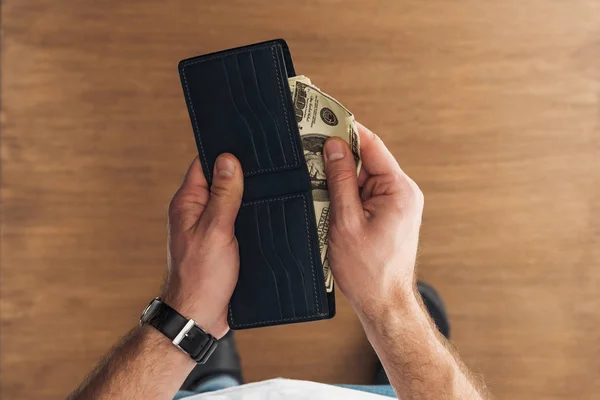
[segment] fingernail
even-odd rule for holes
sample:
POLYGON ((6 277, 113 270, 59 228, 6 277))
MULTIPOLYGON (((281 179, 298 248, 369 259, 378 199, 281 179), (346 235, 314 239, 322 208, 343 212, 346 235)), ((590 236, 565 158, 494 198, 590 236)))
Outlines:
POLYGON ((335 161, 343 158, 345 154, 345 148, 341 140, 337 139, 328 140, 325 145, 326 156, 328 161, 335 161))
POLYGON ((217 159, 216 163, 216 167, 218 175, 222 177, 231 177, 234 175, 235 169, 235 165, 231 160, 226 157, 221 157, 217 159))

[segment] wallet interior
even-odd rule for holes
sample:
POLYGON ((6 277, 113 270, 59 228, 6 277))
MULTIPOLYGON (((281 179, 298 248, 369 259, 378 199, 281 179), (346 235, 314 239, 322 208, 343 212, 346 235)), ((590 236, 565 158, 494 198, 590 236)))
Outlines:
POLYGON ((229 323, 232 329, 239 329, 331 318, 336 313, 334 292, 326 293, 315 222, 310 179, 304 158, 287 78, 296 75, 286 42, 280 39, 197 57, 180 62, 179 69, 183 88, 205 176, 210 185, 214 163, 218 155, 225 152, 231 153, 239 159, 244 173, 244 188, 243 201, 235 223, 235 234, 239 244, 240 260, 239 278, 229 306, 229 323))

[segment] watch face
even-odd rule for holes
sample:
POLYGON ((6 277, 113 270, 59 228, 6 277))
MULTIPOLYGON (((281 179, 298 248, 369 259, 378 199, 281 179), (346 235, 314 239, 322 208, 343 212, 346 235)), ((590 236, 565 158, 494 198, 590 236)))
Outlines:
POLYGON ((157 298, 153 299, 144 310, 140 318, 140 325, 146 322, 150 316, 152 316, 154 311, 156 307, 160 305, 160 300, 157 296, 157 298))

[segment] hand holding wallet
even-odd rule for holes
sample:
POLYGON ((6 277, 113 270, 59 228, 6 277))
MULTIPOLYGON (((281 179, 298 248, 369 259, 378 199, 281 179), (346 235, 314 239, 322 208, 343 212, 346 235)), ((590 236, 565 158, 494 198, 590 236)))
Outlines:
POLYGON ((228 320, 232 330, 333 318, 335 314, 335 291, 326 292, 316 228, 310 178, 303 154, 288 82, 295 72, 287 45, 282 39, 278 39, 183 60, 179 65, 180 76, 202 166, 209 185, 212 181, 212 171, 217 156, 222 153, 231 153, 239 159, 244 173, 244 190, 243 201, 235 223, 235 234, 239 244, 240 268, 238 282, 230 302, 228 320))

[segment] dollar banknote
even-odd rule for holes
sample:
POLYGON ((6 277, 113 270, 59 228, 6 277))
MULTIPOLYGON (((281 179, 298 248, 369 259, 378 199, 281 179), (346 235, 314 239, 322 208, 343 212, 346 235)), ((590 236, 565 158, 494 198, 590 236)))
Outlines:
POLYGON ((312 83, 311 80, 307 77, 303 75, 299 75, 292 77, 288 78, 288 82, 292 95, 292 97, 295 90, 296 83, 299 82, 303 83, 307 85, 311 85, 312 87, 312 83))
POLYGON ((310 176, 318 236, 320 257, 322 262, 326 288, 326 292, 331 292, 333 288, 333 276, 331 272, 328 256, 328 241, 330 206, 323 156, 323 147, 326 140, 331 137, 340 137, 349 144, 357 166, 357 175, 360 170, 361 162, 359 154, 359 137, 353 114, 340 103, 332 97, 323 92, 317 87, 306 76, 297 76, 289 79, 288 83, 290 87, 294 106, 296 120, 299 129, 304 155, 310 176))

